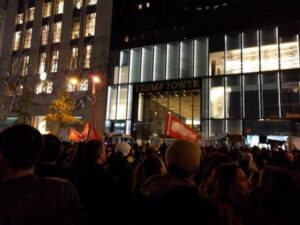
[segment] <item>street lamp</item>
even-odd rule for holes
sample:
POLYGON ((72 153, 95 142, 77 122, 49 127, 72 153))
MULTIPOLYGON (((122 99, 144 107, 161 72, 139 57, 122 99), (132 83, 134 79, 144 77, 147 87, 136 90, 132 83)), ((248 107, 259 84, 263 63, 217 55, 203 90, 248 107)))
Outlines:
POLYGON ((72 84, 72 91, 76 91, 76 88, 79 82, 77 78, 73 77, 71 79, 70 77, 70 81, 69 79, 71 86, 72 84))
POLYGON ((101 81, 99 77, 97 76, 92 76, 92 121, 91 121, 94 126, 95 119, 96 107, 96 99, 97 101, 96 96, 97 98, 96 91, 96 84, 100 83, 101 81))

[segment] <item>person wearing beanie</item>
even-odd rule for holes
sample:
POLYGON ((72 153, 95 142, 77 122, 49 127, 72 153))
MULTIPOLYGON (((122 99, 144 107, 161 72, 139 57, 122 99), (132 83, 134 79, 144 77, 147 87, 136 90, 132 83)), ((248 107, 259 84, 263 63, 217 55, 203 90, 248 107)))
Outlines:
POLYGON ((143 221, 148 221, 148 225, 157 224, 155 225, 166 224, 191 224, 195 221, 201 221, 201 224, 210 225, 214 225, 219 224, 219 217, 217 209, 214 206, 199 195, 198 188, 193 178, 200 166, 200 159, 201 153, 200 146, 187 140, 179 139, 171 144, 167 149, 165 158, 168 173, 165 175, 156 175, 149 177, 141 188, 139 202, 144 204, 141 207, 139 218, 147 218, 143 221))

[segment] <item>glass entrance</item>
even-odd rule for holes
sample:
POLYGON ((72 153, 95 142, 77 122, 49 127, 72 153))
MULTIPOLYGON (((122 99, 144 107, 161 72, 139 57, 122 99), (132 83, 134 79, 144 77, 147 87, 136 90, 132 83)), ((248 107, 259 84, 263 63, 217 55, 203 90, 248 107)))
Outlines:
POLYGON ((197 132, 200 133, 200 101, 201 97, 200 94, 200 90, 195 90, 174 91, 170 92, 150 93, 144 93, 139 97, 144 100, 138 102, 143 102, 143 121, 139 123, 138 129, 137 130, 138 138, 144 139, 148 139, 150 135, 160 136, 164 134, 166 118, 169 113, 174 115, 184 123, 192 128, 197 132))

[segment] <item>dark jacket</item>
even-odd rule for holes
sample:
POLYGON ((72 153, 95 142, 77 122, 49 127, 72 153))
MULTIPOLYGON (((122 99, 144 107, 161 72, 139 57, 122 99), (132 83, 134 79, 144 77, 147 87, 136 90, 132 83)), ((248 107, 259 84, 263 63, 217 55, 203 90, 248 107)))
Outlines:
POLYGON ((140 196, 137 205, 141 205, 139 213, 142 214, 140 218, 144 218, 143 222, 148 221, 148 224, 162 225, 171 224, 190 224, 213 225, 219 224, 219 218, 217 209, 210 203, 198 195, 198 189, 196 185, 192 180, 171 175, 156 175, 151 177, 150 177, 142 187, 140 196))
POLYGON ((0 225, 51 225, 66 225, 85 224, 85 215, 81 206, 80 205, 77 191, 71 183, 63 179, 43 178, 39 178, 31 175, 0 183, 0 225))
POLYGON ((116 178, 107 172, 102 165, 98 164, 92 164, 87 167, 82 171, 77 174, 72 181, 77 188, 81 199, 84 206, 87 212, 88 219, 90 224, 115 224, 116 220, 117 219, 115 215, 118 215, 118 209, 120 205, 119 186, 116 178))

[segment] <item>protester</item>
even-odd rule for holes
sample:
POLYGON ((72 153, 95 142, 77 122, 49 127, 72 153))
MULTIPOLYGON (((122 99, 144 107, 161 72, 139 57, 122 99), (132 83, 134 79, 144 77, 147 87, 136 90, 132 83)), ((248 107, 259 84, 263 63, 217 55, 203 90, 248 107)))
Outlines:
POLYGON ((192 224, 196 223, 208 225, 218 224, 218 215, 216 209, 207 201, 198 195, 198 187, 192 180, 200 165, 200 148, 195 144, 186 140, 176 140, 168 149, 166 153, 167 175, 161 175, 151 176, 141 188, 141 194, 144 199, 145 200, 140 202, 145 204, 140 206, 143 210, 143 216, 139 217, 144 219, 143 224, 153 224, 157 225, 176 224, 192 224))
POLYGON ((43 138, 39 131, 28 125, 15 125, 4 130, 0 135, 0 169, 2 176, 2 180, 0 183, 0 225, 37 225, 54 224, 67 225, 84 224, 84 214, 79 201, 78 193, 71 183, 63 179, 39 178, 34 175, 34 165, 38 160, 43 148, 43 138))
POLYGON ((92 140, 87 142, 84 146, 83 150, 84 162, 84 167, 82 171, 75 175, 73 180, 75 185, 78 189, 81 199, 86 209, 89 223, 89 225, 96 224, 116 224, 119 218, 114 215, 118 214, 118 210, 120 205, 119 199, 119 185, 116 178, 107 172, 104 166, 106 159, 106 154, 104 146, 102 142, 98 140, 92 140))

